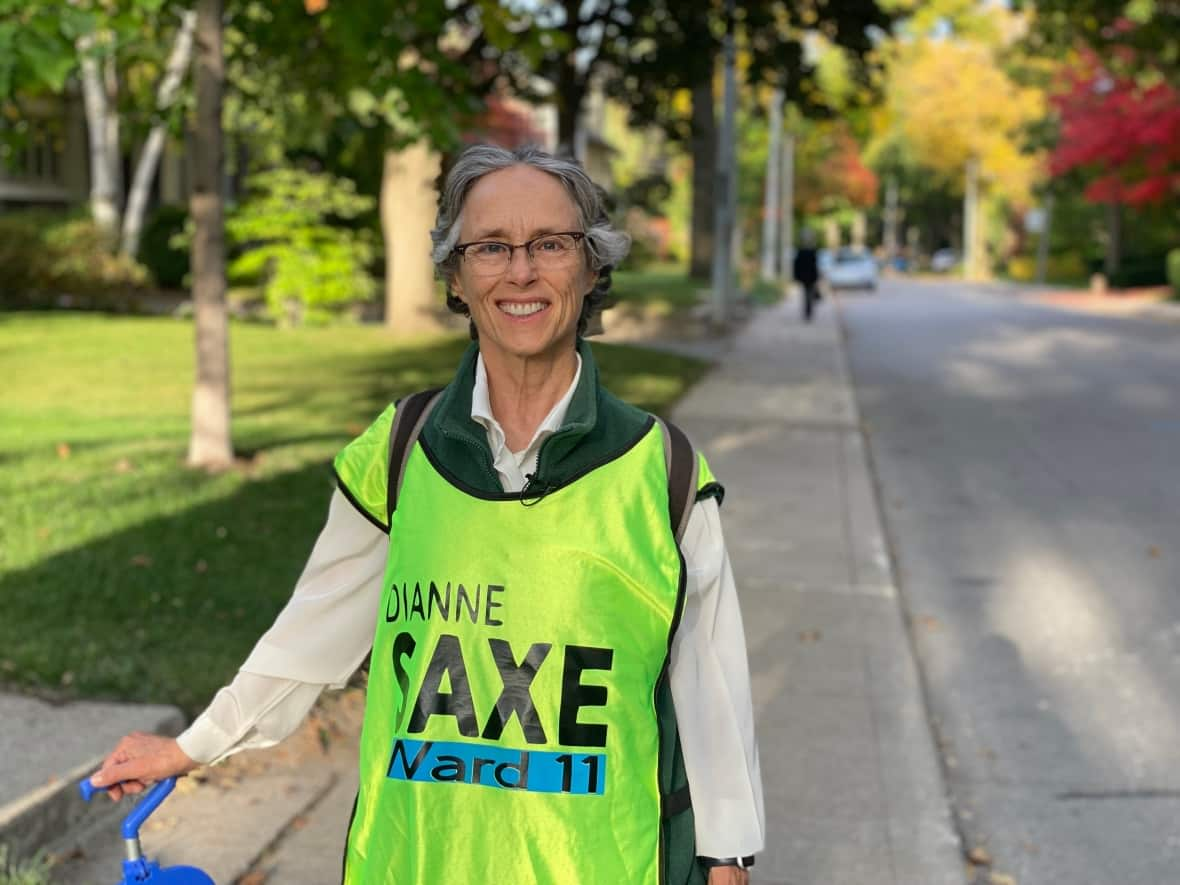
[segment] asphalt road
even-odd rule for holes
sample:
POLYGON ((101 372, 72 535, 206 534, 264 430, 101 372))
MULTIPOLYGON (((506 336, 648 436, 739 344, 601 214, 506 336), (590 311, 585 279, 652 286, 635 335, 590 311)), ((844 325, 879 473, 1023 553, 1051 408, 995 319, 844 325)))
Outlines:
POLYGON ((1018 302, 959 284, 887 282, 876 295, 850 294, 841 298, 851 362, 886 520, 953 802, 967 847, 986 850, 994 872, 1012 876, 1019 885, 1050 883, 1161 885, 1180 878, 1180 324, 1076 314, 1018 302))

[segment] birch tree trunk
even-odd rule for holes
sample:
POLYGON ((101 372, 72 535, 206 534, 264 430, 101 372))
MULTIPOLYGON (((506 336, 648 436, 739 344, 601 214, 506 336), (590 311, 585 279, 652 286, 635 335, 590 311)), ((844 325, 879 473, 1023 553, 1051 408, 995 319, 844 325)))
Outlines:
POLYGON ((119 78, 113 46, 112 51, 106 58, 103 66, 107 108, 106 121, 106 131, 107 159, 110 166, 110 176, 117 218, 121 208, 124 191, 124 181, 121 150, 121 122, 118 110, 119 78))
POLYGON ((194 30, 196 25, 196 11, 186 10, 182 15, 180 27, 177 33, 157 95, 157 119, 150 131, 136 167, 126 209, 124 213, 120 252, 133 257, 137 254, 151 185, 156 175, 166 138, 166 126, 163 118, 174 102, 185 73, 191 62, 194 30))
POLYGON ((192 260, 196 371, 188 461, 189 465, 221 470, 233 463, 230 430, 230 373, 227 317, 222 192, 223 156, 221 115, 224 83, 224 65, 221 24, 223 0, 198 0, 196 28, 197 44, 195 77, 197 105, 193 165, 193 189, 189 206, 195 227, 192 260))
POLYGON ((118 198, 115 180, 112 175, 113 167, 112 153, 117 153, 117 148, 109 143, 111 128, 109 124, 110 110, 101 66, 94 54, 96 42, 93 33, 77 38, 76 47, 79 55, 82 91, 87 127, 90 167, 90 202, 92 217, 99 228, 113 245, 118 233, 118 198))

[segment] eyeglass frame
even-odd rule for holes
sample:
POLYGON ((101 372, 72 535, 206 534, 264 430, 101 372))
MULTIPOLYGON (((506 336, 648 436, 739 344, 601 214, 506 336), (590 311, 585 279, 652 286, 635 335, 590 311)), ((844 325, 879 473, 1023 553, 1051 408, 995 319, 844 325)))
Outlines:
POLYGON ((564 236, 569 236, 573 238, 576 245, 584 240, 587 236, 584 231, 559 231, 542 234, 520 244, 513 244, 502 241, 490 239, 483 239, 455 245, 451 251, 466 260, 466 250, 473 246, 484 244, 495 244, 505 246, 509 249, 508 259, 504 267, 506 269, 511 266, 515 251, 520 248, 524 248, 529 261, 535 263, 535 258, 532 251, 532 245, 538 241, 551 237, 564 236))

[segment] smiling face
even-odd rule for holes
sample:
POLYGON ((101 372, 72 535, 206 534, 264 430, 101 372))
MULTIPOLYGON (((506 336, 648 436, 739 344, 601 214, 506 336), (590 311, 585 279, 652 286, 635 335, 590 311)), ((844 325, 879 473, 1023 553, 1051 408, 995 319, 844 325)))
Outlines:
MULTIPOLYGON (((569 262, 559 267, 537 267, 522 247, 515 250, 508 268, 490 276, 467 258, 461 258, 450 288, 467 306, 479 334, 480 348, 487 362, 502 362, 507 359, 553 358, 572 354, 584 297, 592 288, 597 276, 588 268, 584 242, 578 243, 569 262)), ((517 165, 486 174, 471 187, 463 206, 459 243, 487 240, 519 244, 549 233, 583 230, 576 206, 561 182, 555 177, 527 165, 517 165)))

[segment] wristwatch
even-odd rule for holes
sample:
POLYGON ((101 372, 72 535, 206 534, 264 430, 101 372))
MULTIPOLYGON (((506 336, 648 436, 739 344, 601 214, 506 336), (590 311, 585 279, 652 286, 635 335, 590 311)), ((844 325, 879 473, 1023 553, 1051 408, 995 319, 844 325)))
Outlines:
POLYGON ((721 858, 704 856, 698 856, 697 860, 704 868, 709 869, 716 867, 735 866, 742 869, 746 869, 754 865, 755 859, 753 855, 742 857, 725 857, 721 858))

